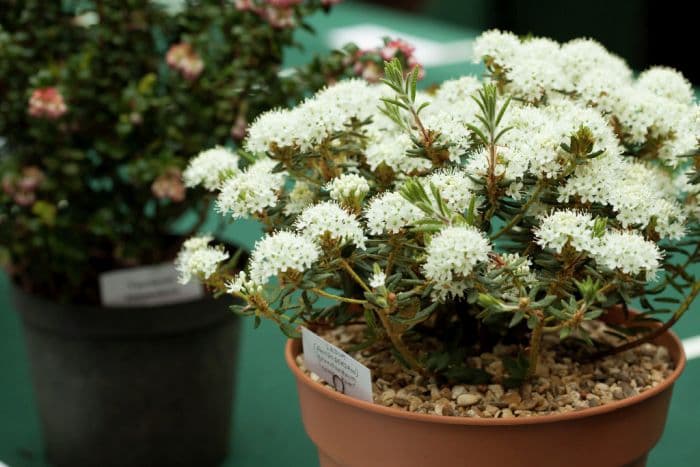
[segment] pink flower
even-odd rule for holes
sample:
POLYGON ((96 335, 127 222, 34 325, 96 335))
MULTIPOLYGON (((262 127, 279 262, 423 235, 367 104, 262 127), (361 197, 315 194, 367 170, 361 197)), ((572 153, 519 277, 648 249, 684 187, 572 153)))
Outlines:
POLYGON ((12 196, 14 203, 23 207, 31 206, 36 200, 36 191, 41 185, 45 178, 44 172, 36 166, 30 166, 23 168, 21 176, 11 175, 5 175, 2 180, 2 189, 7 195, 12 196))
POLYGON ((185 187, 182 180, 182 174, 180 170, 176 168, 169 168, 152 183, 151 188, 152 193, 159 199, 168 199, 174 202, 182 202, 185 198, 185 187))
POLYGON ((179 43, 171 46, 166 55, 166 61, 169 66, 181 73, 184 78, 190 81, 195 80, 200 75, 204 68, 204 62, 190 44, 186 43, 179 43))
POLYGON ((291 7, 286 7, 282 8, 271 5, 268 5, 260 14, 272 27, 280 29, 296 27, 296 20, 294 16, 294 9, 291 7))
POLYGON ((419 81, 423 79, 425 75, 425 70, 421 63, 420 64, 414 56, 410 56, 407 60, 407 64, 409 68, 412 71, 415 67, 419 68, 418 77, 419 81))
POLYGON ((342 0, 322 0, 321 2, 322 6, 327 7, 341 3, 342 0))
POLYGON ((390 41, 381 49, 380 54, 384 60, 390 60, 395 57, 397 52, 401 52, 403 54, 408 58, 412 56, 416 48, 414 47, 403 39, 395 39, 390 41))
POLYGON ((302 0, 267 0, 267 4, 278 8, 289 8, 300 4, 304 1, 302 0))
POLYGON ((245 115, 240 114, 236 119, 231 129, 231 137, 237 140, 241 140, 245 137, 248 125, 245 115))
POLYGON ((29 100, 28 113, 32 117, 49 119, 51 120, 59 118, 67 112, 68 108, 60 91, 55 87, 46 87, 33 90, 29 100))
POLYGON ((253 0, 235 0, 235 6, 237 10, 242 11, 253 11, 257 8, 254 4, 253 0))

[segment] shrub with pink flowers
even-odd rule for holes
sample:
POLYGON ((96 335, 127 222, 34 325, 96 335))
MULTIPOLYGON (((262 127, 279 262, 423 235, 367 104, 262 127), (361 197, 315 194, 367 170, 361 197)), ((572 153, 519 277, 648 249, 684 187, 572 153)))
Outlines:
POLYGON ((330 75, 344 73, 341 55, 316 60, 296 73, 280 75, 284 47, 294 46, 293 33, 312 12, 329 9, 334 0, 262 0, 162 2, 137 0, 63 1, 28 0, 3 2, 0 13, 0 258, 13 280, 25 290, 57 300, 90 303, 98 301, 97 277, 103 271, 170 260, 179 247, 180 238, 172 236, 173 224, 188 212, 206 213, 210 201, 204 192, 185 192, 181 173, 188 159, 205 146, 234 144, 245 136, 248 123, 264 110, 290 104, 326 83, 324 78, 308 79, 319 69, 334 70, 330 75))

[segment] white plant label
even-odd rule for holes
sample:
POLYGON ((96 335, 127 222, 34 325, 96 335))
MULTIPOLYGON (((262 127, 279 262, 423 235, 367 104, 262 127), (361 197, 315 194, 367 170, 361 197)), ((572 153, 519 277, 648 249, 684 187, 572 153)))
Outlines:
POLYGON ((343 351, 306 328, 302 328, 302 341, 304 356, 304 363, 306 367, 340 392, 354 398, 373 403, 371 372, 369 368, 365 366, 343 351))
POLYGON ((199 299, 205 295, 202 285, 195 280, 185 285, 178 283, 178 275, 174 263, 170 262, 161 264, 110 271, 99 275, 101 301, 104 306, 115 306, 126 307, 166 305, 191 301, 199 299))

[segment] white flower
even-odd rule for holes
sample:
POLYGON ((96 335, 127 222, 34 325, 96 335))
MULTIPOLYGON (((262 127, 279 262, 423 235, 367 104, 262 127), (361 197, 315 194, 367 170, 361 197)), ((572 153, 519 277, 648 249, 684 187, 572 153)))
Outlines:
POLYGON ((510 32, 504 32, 494 29, 482 33, 476 40, 473 47, 474 55, 474 61, 478 63, 485 57, 489 57, 497 63, 503 63, 515 57, 521 51, 519 38, 514 34, 510 32))
POLYGON ((675 101, 681 104, 690 105, 694 102, 694 94, 691 83, 684 77, 682 73, 672 68, 666 67, 656 66, 648 69, 640 74, 637 81, 637 85, 642 88, 646 89, 658 96, 675 101))
POLYGON ((595 252, 598 244, 598 240, 594 238, 593 231, 594 221, 590 214, 568 210, 555 211, 540 220, 540 225, 535 229, 536 241, 540 246, 552 249, 560 254, 567 243, 577 251, 586 252, 595 252))
POLYGON ((247 274, 245 271, 241 271, 233 278, 225 283, 227 293, 234 295, 243 294, 259 293, 262 286, 249 279, 247 274))
POLYGON ((413 147, 413 143, 409 135, 405 133, 385 133, 376 139, 370 142, 365 152, 367 163, 373 171, 383 164, 400 174, 410 174, 415 171, 425 170, 431 168, 431 163, 429 160, 407 155, 407 151, 413 147))
POLYGON ((449 208, 456 212, 461 213, 468 211, 471 200, 475 195, 470 190, 476 188, 475 183, 471 180, 466 172, 462 170, 450 169, 442 169, 433 173, 429 176, 421 180, 427 193, 431 193, 430 184, 435 186, 449 208))
POLYGON ((361 202, 370 189, 367 179, 359 175, 352 173, 346 173, 332 180, 326 184, 325 189, 330 192, 331 199, 341 202, 347 200, 361 202))
POLYGON ((240 218, 263 212, 267 208, 275 206, 278 201, 278 194, 283 187, 286 176, 285 172, 275 173, 271 172, 277 163, 270 159, 263 159, 250 166, 246 171, 239 173, 228 179, 223 183, 216 204, 217 210, 223 214, 230 214, 235 218, 240 218))
POLYGON ((372 289, 376 289, 385 286, 386 280, 387 278, 385 273, 383 272, 377 272, 372 275, 369 280, 369 285, 372 289))
POLYGON ((605 234, 601 239, 599 250, 595 256, 597 262, 607 268, 613 270, 617 269, 627 274, 634 275, 644 273, 647 279, 653 279, 660 265, 662 254, 655 243, 644 239, 642 235, 637 233, 613 231, 605 234))
POLYGON ((444 299, 448 295, 461 296, 465 288, 461 284, 472 272, 479 263, 487 261, 491 246, 489 242, 480 231, 472 227, 466 226, 452 226, 444 228, 432 238, 427 248, 427 258, 422 270, 426 278, 436 283, 436 295, 438 299, 444 299))
POLYGON ((606 50, 604 46, 594 40, 581 38, 575 39, 563 44, 559 56, 559 60, 562 72, 566 74, 569 80, 574 83, 578 83, 589 73, 601 71, 603 75, 619 77, 624 80, 630 78, 632 73, 624 60, 606 50))
POLYGON ((284 208, 285 215, 289 216, 297 214, 303 211, 303 209, 313 204, 316 194, 311 188, 311 186, 307 183, 297 180, 295 183, 294 188, 290 191, 288 196, 289 198, 284 208))
POLYGON ((304 236, 289 231, 280 231, 264 237, 256 243, 251 256, 249 271, 250 280, 254 284, 262 286, 268 282, 269 278, 279 274, 293 271, 303 272, 311 266, 319 257, 321 253, 317 244, 304 236))
POLYGON ((294 145, 302 119, 301 113, 298 108, 293 110, 279 109, 274 109, 266 112, 258 116, 248 128, 248 136, 245 142, 245 146, 248 151, 255 153, 264 153, 276 146, 281 148, 294 145))
POLYGON ((307 238, 318 241, 327 236, 339 242, 343 245, 350 243, 354 244, 359 248, 364 249, 366 239, 361 224, 354 215, 348 212, 335 202, 327 201, 306 208, 296 220, 294 225, 297 231, 307 238))
POLYGON ((637 162, 631 162, 619 156, 601 156, 585 164, 577 167, 574 173, 560 189, 559 200, 567 200, 574 196, 579 197, 582 202, 594 202, 611 206, 616 213, 616 218, 625 228, 632 227, 646 228, 654 218, 655 229, 662 237, 679 238, 683 236, 686 217, 682 207, 675 199, 676 195, 671 178, 660 169, 637 162))
POLYGON ((278 109, 266 112, 258 117, 249 128, 245 147, 252 152, 265 152, 275 147, 297 147, 302 150, 307 150, 322 142, 335 133, 344 130, 353 119, 360 122, 377 116, 376 108, 379 102, 379 97, 386 91, 385 86, 371 85, 364 80, 352 79, 341 81, 318 92, 293 109, 289 110, 278 109))
POLYGON ((423 212, 396 192, 386 192, 371 199, 365 210, 364 214, 367 224, 369 232, 374 235, 379 235, 385 233, 395 234, 405 227, 413 224, 424 217, 423 212))
POLYGON ((201 237, 194 237, 185 241, 175 261, 175 265, 179 275, 178 281, 183 284, 187 284, 191 280, 193 276, 204 279, 208 279, 218 269, 219 263, 226 260, 229 256, 224 250, 222 246, 209 247, 209 243, 214 239, 210 236, 203 236, 201 237))
POLYGON ((475 102, 469 99, 461 106, 455 106, 459 109, 447 108, 435 106, 422 117, 423 122, 426 127, 436 132, 440 133, 440 142, 444 142, 449 146, 450 160, 454 162, 459 160, 459 156, 467 152, 471 146, 470 132, 467 128, 467 123, 475 123, 476 119, 475 115, 477 107, 475 102))
POLYGON ((238 166, 239 158, 234 152, 224 147, 219 146, 200 152, 196 157, 192 159, 183 174, 184 181, 187 187, 194 187, 201 184, 209 191, 215 190, 223 180, 239 172, 238 166))
POLYGON ((425 109, 429 112, 431 108, 436 107, 446 111, 448 107, 458 107, 471 106, 478 108, 475 102, 471 99, 482 87, 482 83, 474 76, 464 76, 457 79, 450 80, 443 82, 436 92, 431 104, 425 109))

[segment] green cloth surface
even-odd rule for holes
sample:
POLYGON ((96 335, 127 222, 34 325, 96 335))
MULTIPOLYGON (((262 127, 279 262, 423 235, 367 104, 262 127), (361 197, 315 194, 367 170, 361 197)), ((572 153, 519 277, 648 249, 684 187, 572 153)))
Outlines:
MULTIPOLYGON (((280 466, 309 467, 318 466, 316 450, 304 431, 301 421, 294 381, 284 362, 283 349, 285 339, 276 327, 267 322, 254 331, 252 320, 243 322, 230 455, 223 465, 227 467, 255 467, 280 466)), ((43 457, 37 416, 19 320, 9 300, 9 285, 6 278, 0 275, 0 460, 13 467, 35 467, 48 465, 43 457)), ((340 4, 330 16, 318 15, 312 22, 318 33, 316 38, 300 33, 300 40, 306 47, 305 54, 325 50, 325 37, 332 28, 369 23, 385 26, 393 30, 436 41, 451 41, 474 37, 478 31, 458 28, 443 23, 396 13, 364 5, 340 4)), ((677 385, 665 434, 650 458, 649 467, 692 467, 700 464, 700 443, 692 442, 700 415, 697 393, 700 386, 700 360, 691 361, 677 385)), ((469 62, 428 68, 425 83, 437 82, 469 73, 480 73, 480 68, 469 62)), ((227 230, 226 236, 250 248, 261 233, 259 227, 252 222, 237 222, 227 230)), ((675 329, 682 337, 700 335, 700 303, 696 303, 675 329)), ((289 64, 300 63, 305 53, 294 52, 289 55, 289 64)))

